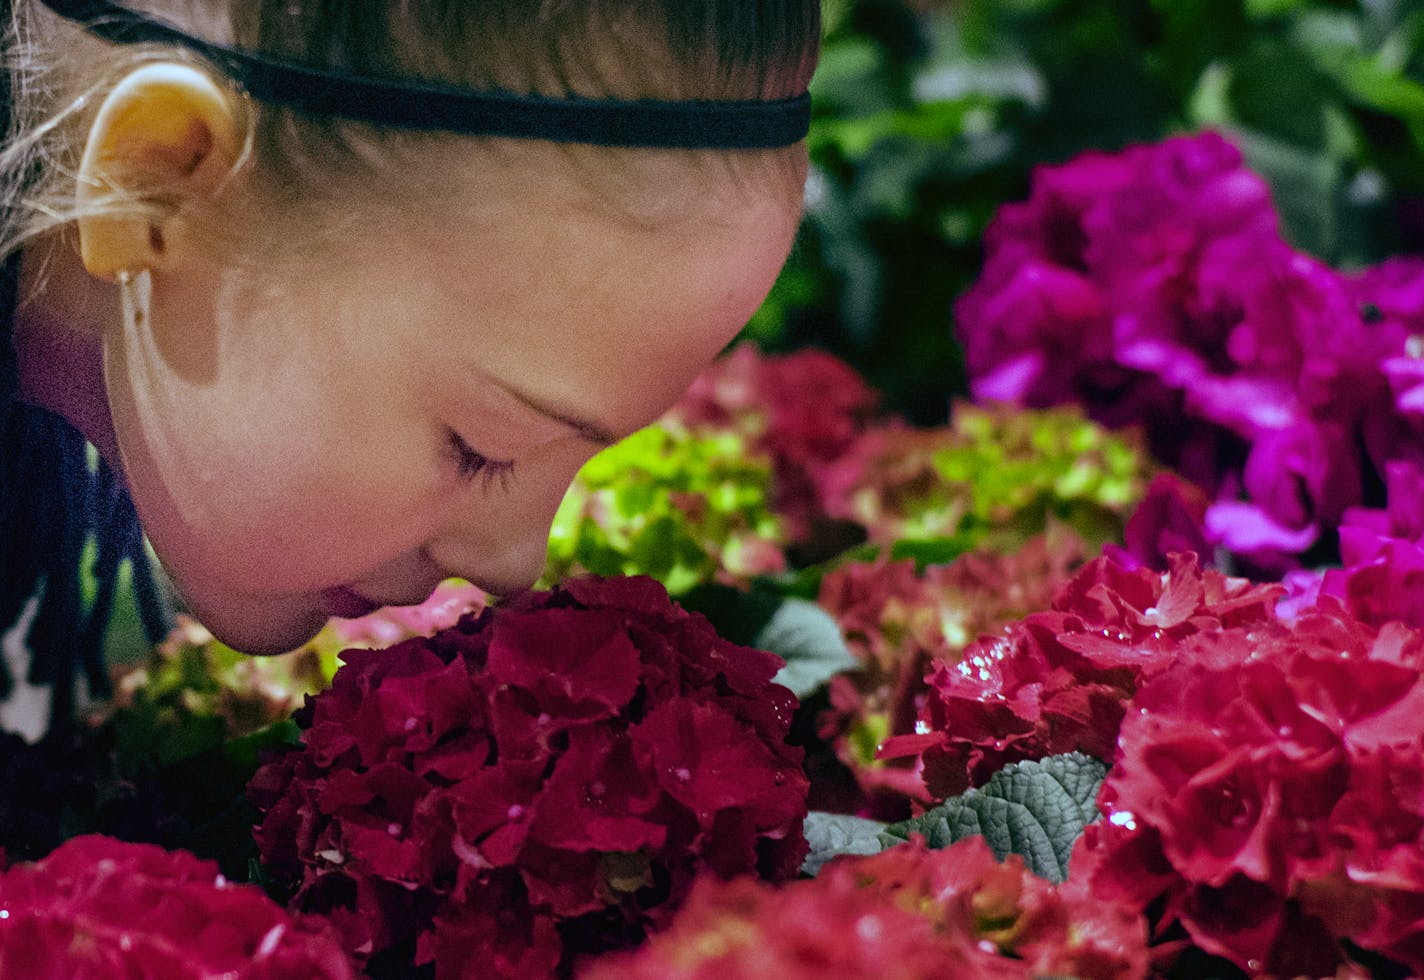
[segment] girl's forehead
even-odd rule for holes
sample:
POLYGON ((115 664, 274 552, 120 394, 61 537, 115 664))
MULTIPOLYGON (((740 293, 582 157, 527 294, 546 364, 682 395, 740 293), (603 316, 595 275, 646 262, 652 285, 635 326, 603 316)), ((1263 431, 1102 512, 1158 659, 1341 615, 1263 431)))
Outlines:
POLYGON ((538 402, 555 405, 606 428, 626 432, 656 417, 736 334, 763 299, 788 254, 798 214, 781 202, 763 201, 759 207, 738 209, 713 221, 682 220, 651 227, 632 225, 595 211, 546 207, 506 211, 503 220, 466 224, 450 218, 445 235, 435 232, 400 256, 386 275, 399 297, 392 315, 405 315, 412 342, 433 362, 468 362, 538 402), (572 402, 565 400, 565 392, 595 393, 572 402))
POLYGON ((804 145, 769 151, 708 151, 633 149, 550 143, 536 140, 446 140, 438 151, 406 168, 399 184, 391 187, 393 200, 416 195, 415 211, 441 218, 467 216, 471 221, 498 220, 533 214, 586 212, 645 231, 694 222, 705 225, 735 221, 740 212, 772 206, 800 212, 809 162, 804 145))

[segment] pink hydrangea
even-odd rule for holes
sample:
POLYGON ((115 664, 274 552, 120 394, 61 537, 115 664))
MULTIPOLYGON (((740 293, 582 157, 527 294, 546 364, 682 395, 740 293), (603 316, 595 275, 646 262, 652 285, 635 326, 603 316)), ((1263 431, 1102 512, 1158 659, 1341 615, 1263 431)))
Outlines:
POLYGON ((259 770, 248 791, 265 816, 254 835, 271 875, 294 888, 293 908, 323 913, 340 927, 349 950, 364 957, 415 939, 417 962, 435 962, 437 976, 460 976, 461 965, 474 959, 501 976, 542 977, 601 945, 630 944, 671 915, 698 873, 759 874, 774 881, 796 874, 807 847, 801 831, 808 789, 799 751, 785 742, 796 698, 773 681, 780 659, 721 639, 704 618, 684 612, 651 578, 601 579, 588 577, 466 617, 450 629, 382 651, 348 651, 330 690, 311 699, 301 715, 303 747, 259 770))
POLYGON ((388 646, 411 637, 427 635, 452 626, 465 614, 482 610, 488 598, 482 590, 466 582, 453 579, 440 583, 424 602, 412 606, 386 607, 362 617, 351 619, 335 618, 328 624, 327 629, 333 640, 343 648, 355 646, 368 647, 388 646))
POLYGON ((1293 624, 1272 621, 1227 626, 1182 638, 1174 666, 1142 686, 1122 726, 1116 763, 1099 798, 1108 819, 1088 829, 1082 869, 1096 895, 1159 910, 1158 932, 1165 936, 1180 928, 1196 946, 1255 975, 1323 976, 1357 963, 1355 946, 1405 965, 1412 976, 1424 969, 1424 740, 1418 719, 1424 714, 1424 634, 1396 622, 1378 631, 1329 605, 1305 613, 1293 624))
POLYGON ((75 978, 199 978, 240 976, 246 980, 348 980, 356 975, 332 928, 316 919, 291 916, 254 886, 228 883, 219 875, 217 865, 189 854, 92 835, 71 839, 41 861, 8 868, 0 861, 0 976, 36 980, 75 978))
POLYGON ((1130 570, 1104 557, 1089 563, 1061 589, 1048 611, 1035 613, 966 649, 958 664, 939 666, 929 680, 929 690, 915 733, 888 738, 881 751, 882 758, 917 758, 930 797, 942 800, 981 784, 1007 763, 1078 751, 1110 763, 1117 757, 1118 728, 1139 685, 1174 664, 1183 641, 1196 634, 1232 625, 1271 621, 1281 590, 1201 569, 1195 554, 1173 556, 1166 574, 1143 568, 1130 570))

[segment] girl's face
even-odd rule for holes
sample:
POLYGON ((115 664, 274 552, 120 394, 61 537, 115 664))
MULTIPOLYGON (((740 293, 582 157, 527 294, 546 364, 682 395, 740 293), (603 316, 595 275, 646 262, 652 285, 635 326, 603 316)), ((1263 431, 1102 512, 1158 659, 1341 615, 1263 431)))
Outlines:
POLYGON ((445 577, 461 576, 497 595, 529 586, 543 570, 549 523, 574 474, 597 450, 657 418, 739 330, 767 293, 790 248, 800 209, 783 190, 721 187, 719 194, 685 194, 663 219, 639 223, 602 208, 580 181, 555 169, 469 203, 453 192, 439 217, 398 222, 280 270, 242 271, 197 251, 153 274, 150 314, 134 329, 116 326, 104 335, 106 385, 124 469, 146 533, 193 612, 223 641, 251 653, 292 649, 315 633, 331 615, 357 615, 379 604, 417 604, 445 577))

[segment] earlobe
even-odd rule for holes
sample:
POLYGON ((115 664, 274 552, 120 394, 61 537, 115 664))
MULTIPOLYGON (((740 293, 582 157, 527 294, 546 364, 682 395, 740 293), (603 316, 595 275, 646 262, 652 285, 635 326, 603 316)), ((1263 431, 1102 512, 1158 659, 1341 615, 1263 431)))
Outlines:
POLYGON ((114 281, 119 272, 161 268, 174 260, 171 223, 181 215, 184 205, 215 193, 240 156, 241 142, 234 97, 196 67, 175 63, 155 63, 135 69, 106 97, 90 129, 77 178, 76 198, 81 259, 87 270, 96 277, 114 281))

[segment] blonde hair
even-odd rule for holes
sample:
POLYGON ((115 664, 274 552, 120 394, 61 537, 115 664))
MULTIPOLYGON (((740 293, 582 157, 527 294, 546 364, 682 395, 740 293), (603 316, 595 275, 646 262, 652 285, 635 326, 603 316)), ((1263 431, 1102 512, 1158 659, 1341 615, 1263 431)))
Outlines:
MULTIPOLYGON (((339 4, 282 0, 131 0, 129 5, 207 39, 324 66, 374 75, 415 78, 474 88, 557 96, 572 94, 598 98, 724 99, 783 98, 805 90, 819 50, 819 0, 341 0, 339 4)), ((329 223, 367 208, 406 207, 413 201, 439 199, 430 184, 450 168, 433 164, 477 145, 507 167, 527 165, 527 154, 549 149, 512 141, 393 130, 337 119, 315 117, 249 100, 233 87, 247 137, 233 201, 207 224, 264 252, 274 241, 255 241, 272 216, 303 214, 329 223)), ((107 92, 139 64, 158 59, 202 63, 191 52, 172 46, 114 46, 98 41, 29 0, 15 0, 4 44, 11 82, 11 131, 0 154, 0 256, 75 219, 74 177, 89 123, 107 92)), ((769 165, 799 181, 803 149, 771 151, 659 151, 738 170, 769 165)), ((610 156, 633 166, 652 152, 560 145, 560 155, 614 198, 610 156)), ((130 212, 162 203, 115 194, 88 207, 130 212)), ((203 65, 220 82, 222 73, 203 65)))

